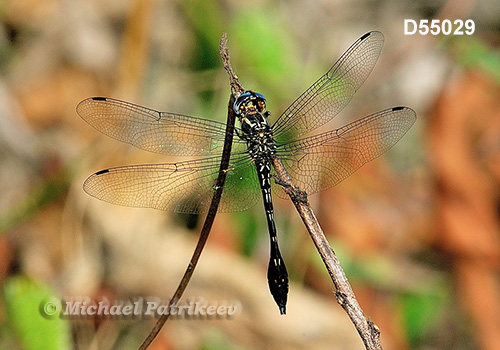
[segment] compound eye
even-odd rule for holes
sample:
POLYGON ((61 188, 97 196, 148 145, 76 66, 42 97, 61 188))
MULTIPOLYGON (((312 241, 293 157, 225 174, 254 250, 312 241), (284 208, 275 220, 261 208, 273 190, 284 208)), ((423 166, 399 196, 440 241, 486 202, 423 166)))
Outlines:
POLYGON ((235 103, 234 101, 233 109, 235 112, 236 113, 241 113, 246 109, 248 104, 248 100, 251 98, 252 94, 252 93, 248 91, 243 93, 236 99, 235 103))
POLYGON ((266 100, 264 96, 261 94, 257 92, 253 93, 259 98, 265 101, 266 100))

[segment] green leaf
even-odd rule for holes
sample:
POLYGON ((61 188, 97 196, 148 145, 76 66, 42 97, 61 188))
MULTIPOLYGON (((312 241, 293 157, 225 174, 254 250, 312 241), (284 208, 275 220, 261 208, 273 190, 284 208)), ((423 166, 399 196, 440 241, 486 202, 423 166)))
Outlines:
POLYGON ((233 214, 236 216, 241 232, 240 242, 243 255, 247 256, 251 256, 255 249, 257 241, 258 243, 259 233, 261 228, 255 215, 254 211, 250 210, 240 212, 233 214))
POLYGON ((284 25, 280 25, 279 12, 273 6, 261 7, 248 5, 244 10, 234 16, 232 31, 228 31, 233 56, 235 60, 235 70, 240 72, 244 70, 249 73, 239 74, 240 79, 246 83, 242 84, 248 89, 252 89, 250 84, 258 83, 259 90, 266 85, 268 90, 264 92, 269 96, 272 91, 282 89, 284 81, 289 82, 290 76, 294 76, 296 66, 293 53, 293 45, 284 25), (255 81, 249 81, 253 77, 255 81))
POLYGON ((408 338, 413 345, 417 344, 425 338, 428 334, 432 332, 439 323, 442 318, 446 303, 446 294, 444 290, 438 290, 435 285, 434 292, 428 289, 426 293, 409 292, 400 294, 400 302, 402 314, 405 321, 408 338))
POLYGON ((20 342, 25 350, 45 349, 49 349, 53 350, 70 348, 69 329, 68 322, 59 317, 61 306, 60 300, 56 298, 52 290, 47 286, 41 285, 26 277, 22 276, 16 276, 7 280, 4 286, 4 293, 8 320, 15 331, 20 342))
POLYGON ((444 41, 445 46, 449 52, 453 55, 460 64, 467 68, 479 69, 489 76, 497 81, 500 81, 500 53, 485 42, 475 37, 471 37, 467 36, 463 37, 458 37, 452 36, 444 41))

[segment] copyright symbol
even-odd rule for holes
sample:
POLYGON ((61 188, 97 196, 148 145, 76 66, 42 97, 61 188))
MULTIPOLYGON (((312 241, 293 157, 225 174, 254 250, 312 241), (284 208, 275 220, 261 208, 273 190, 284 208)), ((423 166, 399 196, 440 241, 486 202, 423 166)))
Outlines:
POLYGON ((42 301, 39 306, 39 309, 40 313, 43 317, 47 319, 51 319, 55 318, 60 310, 60 301, 54 298, 49 298, 51 299, 42 300, 42 301))

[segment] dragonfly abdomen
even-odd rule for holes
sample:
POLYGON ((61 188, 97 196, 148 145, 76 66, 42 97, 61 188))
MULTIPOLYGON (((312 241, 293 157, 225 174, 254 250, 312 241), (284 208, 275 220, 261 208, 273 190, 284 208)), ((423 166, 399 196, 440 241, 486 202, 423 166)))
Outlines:
POLYGON ((263 196, 264 205, 270 238, 270 258, 268 268, 268 283, 270 291, 282 314, 286 314, 286 306, 289 284, 288 275, 285 264, 280 252, 277 237, 277 232, 274 220, 274 212, 271 193, 270 176, 270 163, 266 161, 255 163, 260 183, 263 196))

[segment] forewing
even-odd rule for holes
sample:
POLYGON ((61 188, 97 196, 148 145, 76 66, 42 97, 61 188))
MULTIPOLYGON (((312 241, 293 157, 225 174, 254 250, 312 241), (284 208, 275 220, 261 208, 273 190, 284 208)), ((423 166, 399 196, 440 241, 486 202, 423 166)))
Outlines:
MULTIPOLYGON (((90 176, 84 183, 84 190, 93 197, 111 203, 126 206, 170 210, 181 213, 201 213, 206 211, 212 199, 221 157, 211 157, 206 159, 166 164, 147 164, 116 167, 100 171, 90 176)), ((258 197, 258 184, 252 164, 246 154, 236 155, 230 164, 218 211, 225 212, 243 210, 253 205, 258 197)))
POLYGON ((297 137, 317 128, 332 119, 346 106, 358 89, 364 82, 373 69, 380 54, 384 40, 383 34, 377 31, 373 31, 365 34, 350 47, 329 70, 291 104, 281 115, 273 125, 274 134, 278 142, 284 143, 293 138, 297 137))
POLYGON ((224 141, 225 129, 225 124, 214 121, 177 114, 161 112, 127 102, 111 98, 93 97, 81 101, 77 107, 77 113, 92 126, 101 132, 120 141, 131 144, 139 148, 152 152, 171 155, 193 156, 198 155, 211 155, 218 154, 224 141))
MULTIPOLYGON (((395 107, 374 114, 349 124, 341 128, 296 141, 278 148, 277 154, 281 159, 292 179, 299 188, 309 194, 315 193, 333 186, 345 179, 366 163, 381 155, 395 144, 406 133, 416 120, 416 113, 408 107, 395 107)), ((282 197, 286 197, 283 191, 279 190, 277 194, 282 197)))

